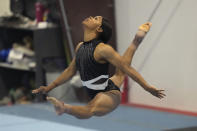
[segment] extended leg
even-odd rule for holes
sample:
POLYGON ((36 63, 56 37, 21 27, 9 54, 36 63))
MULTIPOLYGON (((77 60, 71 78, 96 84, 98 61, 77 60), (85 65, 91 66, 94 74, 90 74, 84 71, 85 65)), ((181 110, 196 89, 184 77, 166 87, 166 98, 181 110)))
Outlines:
POLYGON ((82 106, 78 106, 65 104, 62 102, 53 97, 48 97, 47 100, 48 100, 54 104, 56 111, 57 114, 60 115, 64 113, 66 113, 74 116, 80 119, 87 119, 93 116, 102 116, 112 111, 119 105, 120 101, 120 92, 116 90, 112 90, 112 91, 100 93, 97 94, 94 99, 93 99, 86 105, 82 106))
POLYGON ((65 113, 75 116, 75 117, 83 119, 91 117, 94 114, 91 111, 91 109, 89 105, 85 106, 78 106, 66 104, 61 101, 60 101, 53 97, 47 97, 47 100, 51 102, 54 105, 56 112, 57 115, 63 115, 61 114, 65 113))
MULTIPOLYGON (((126 64, 130 65, 131 63, 136 50, 137 50, 138 47, 146 35, 146 34, 149 30, 151 26, 151 23, 147 22, 149 23, 146 23, 140 26, 139 29, 136 34, 134 39, 123 55, 123 59, 124 59, 126 64)), ((117 68, 115 74, 110 78, 115 84, 115 86, 116 84, 119 88, 122 83, 123 83, 125 75, 121 70, 117 68)))

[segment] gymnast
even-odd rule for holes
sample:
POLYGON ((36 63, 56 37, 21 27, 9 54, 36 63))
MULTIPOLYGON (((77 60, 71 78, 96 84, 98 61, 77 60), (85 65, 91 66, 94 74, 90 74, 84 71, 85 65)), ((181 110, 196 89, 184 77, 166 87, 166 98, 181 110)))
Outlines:
POLYGON ((64 71, 61 75, 48 86, 42 86, 39 88, 32 91, 33 94, 40 93, 46 93, 64 83, 68 81, 71 77, 75 75, 77 70, 79 71, 83 87, 85 88, 88 94, 91 99, 87 105, 73 105, 67 104, 53 97, 47 97, 47 100, 54 104, 55 109, 57 114, 60 115, 64 113, 69 114, 77 118, 82 119, 87 119, 93 116, 102 116, 107 114, 113 111, 119 105, 121 100, 121 96, 120 87, 123 82, 126 74, 127 75, 140 85, 143 89, 147 91, 151 94, 161 99, 165 96, 163 89, 158 89, 146 82, 142 76, 132 67, 130 66, 135 52, 152 25, 150 22, 148 22, 140 26, 132 42, 125 52, 122 56, 118 53, 107 43, 111 37, 112 31, 111 26, 107 20, 101 16, 91 17, 86 18, 82 23, 84 31, 84 41, 79 43, 76 48, 76 55, 73 59, 69 66, 64 71), (109 63, 115 66, 116 68, 115 74, 109 78, 108 71, 108 67, 109 63))

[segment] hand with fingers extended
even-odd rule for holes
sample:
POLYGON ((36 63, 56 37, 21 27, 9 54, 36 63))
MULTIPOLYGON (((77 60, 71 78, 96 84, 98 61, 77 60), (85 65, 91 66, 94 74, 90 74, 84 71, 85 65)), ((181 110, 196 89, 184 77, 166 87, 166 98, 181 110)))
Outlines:
POLYGON ((49 87, 47 86, 40 86, 40 88, 33 90, 32 91, 33 95, 34 94, 42 93, 45 94, 49 92, 49 87))
POLYGON ((145 90, 149 92, 154 96, 160 98, 160 99, 165 97, 166 95, 162 92, 164 92, 164 90, 155 88, 156 87, 151 86, 145 90))

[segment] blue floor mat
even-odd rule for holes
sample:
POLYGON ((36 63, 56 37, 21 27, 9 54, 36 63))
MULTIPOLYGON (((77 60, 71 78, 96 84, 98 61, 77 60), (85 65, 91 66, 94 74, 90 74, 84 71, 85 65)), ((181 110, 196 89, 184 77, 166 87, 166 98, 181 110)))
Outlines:
POLYGON ((45 130, 49 131, 56 130, 60 131, 64 129, 64 130, 73 131, 77 130, 78 131, 90 131, 94 130, 105 131, 150 131, 169 130, 193 127, 197 126, 197 117, 175 114, 165 112, 161 112, 157 111, 131 107, 119 106, 116 110, 109 114, 105 116, 101 117, 93 117, 89 119, 85 120, 79 120, 72 116, 66 114, 61 116, 56 115, 53 108, 51 104, 45 103, 40 104, 18 105, 7 107, 0 107, 0 130, 3 129, 2 131, 14 131, 18 130, 22 131, 31 130, 41 131, 45 130))

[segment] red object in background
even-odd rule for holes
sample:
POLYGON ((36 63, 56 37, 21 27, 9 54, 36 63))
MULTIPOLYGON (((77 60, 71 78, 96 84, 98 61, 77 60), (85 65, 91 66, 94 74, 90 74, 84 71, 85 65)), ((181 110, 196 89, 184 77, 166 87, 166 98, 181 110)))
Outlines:
POLYGON ((125 80, 124 81, 122 95, 121 102, 122 104, 127 103, 128 103, 128 76, 125 76, 125 80))
POLYGON ((36 16, 36 22, 38 23, 43 21, 44 7, 40 2, 36 2, 35 6, 36 16))

